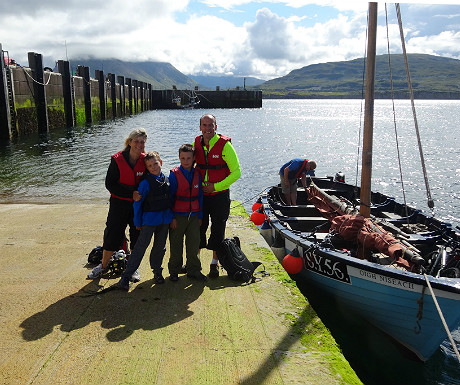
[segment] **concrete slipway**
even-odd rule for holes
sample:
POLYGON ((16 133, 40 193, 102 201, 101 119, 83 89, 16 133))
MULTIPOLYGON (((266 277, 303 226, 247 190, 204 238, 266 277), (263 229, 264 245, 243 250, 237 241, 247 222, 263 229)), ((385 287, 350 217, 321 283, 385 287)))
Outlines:
MULTIPOLYGON (((327 330, 268 249, 264 241, 246 216, 234 210, 228 225, 227 236, 239 236, 244 250, 249 259, 263 262, 269 275, 250 285, 240 285, 230 281, 224 273, 217 279, 204 283, 193 281, 184 276, 176 284, 167 280, 164 285, 155 285, 145 257, 141 266, 142 281, 134 285, 128 293, 118 290, 87 297, 88 292, 108 287, 116 282, 116 278, 93 281, 85 280, 90 267, 86 265, 87 253, 101 241, 108 206, 104 204, 10 204, 0 206, 0 257, 2 266, 0 272, 0 384, 300 384, 357 384, 361 383, 327 330)), ((211 257, 210 252, 204 252, 202 258, 205 274, 211 257)), ((168 253, 163 264, 167 265, 168 253)))

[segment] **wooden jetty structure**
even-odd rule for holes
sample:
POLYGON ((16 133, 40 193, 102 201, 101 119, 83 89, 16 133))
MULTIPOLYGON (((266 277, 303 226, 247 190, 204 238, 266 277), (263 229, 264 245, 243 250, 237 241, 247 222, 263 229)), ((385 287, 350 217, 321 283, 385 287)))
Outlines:
POLYGON ((0 44, 1 56, 0 63, 0 140, 5 140, 35 132, 47 132, 53 129, 63 127, 72 127, 140 113, 149 110, 182 108, 186 105, 191 108, 262 108, 262 91, 234 90, 221 90, 217 87, 215 91, 187 90, 154 90, 151 84, 99 70, 94 71, 94 79, 90 75, 90 67, 77 65, 75 73, 71 72, 70 62, 63 60, 57 61, 57 71, 43 66, 42 54, 28 52, 28 67, 21 66, 14 62, 0 44), (180 104, 173 102, 174 94, 189 95, 192 91, 196 97, 196 103, 180 104))

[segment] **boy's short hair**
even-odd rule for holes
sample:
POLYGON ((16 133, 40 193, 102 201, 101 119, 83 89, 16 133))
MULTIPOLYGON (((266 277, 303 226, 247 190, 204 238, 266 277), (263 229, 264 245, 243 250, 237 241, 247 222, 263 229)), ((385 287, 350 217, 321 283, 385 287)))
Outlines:
POLYGON ((183 152, 192 152, 193 154, 195 153, 195 149, 193 145, 188 143, 180 146, 179 151, 179 155, 183 152))
POLYGON ((153 158, 157 160, 157 161, 161 161, 161 158, 159 153, 155 151, 150 151, 145 155, 144 160, 144 162, 148 160, 153 158))

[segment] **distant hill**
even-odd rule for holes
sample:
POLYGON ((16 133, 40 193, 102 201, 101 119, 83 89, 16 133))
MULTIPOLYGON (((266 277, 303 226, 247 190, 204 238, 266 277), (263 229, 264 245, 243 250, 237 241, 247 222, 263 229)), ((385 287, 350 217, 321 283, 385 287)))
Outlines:
POLYGON ((169 63, 159 62, 127 62, 115 59, 70 59, 73 70, 78 65, 88 66, 93 77, 95 70, 103 70, 105 74, 111 73, 151 84, 153 89, 172 89, 173 84, 179 89, 192 89, 199 84, 186 76, 169 63))
MULTIPOLYGON (((270 80, 257 87, 262 90, 264 98, 276 97, 293 98, 321 98, 325 97, 344 98, 361 97, 363 80, 363 58, 349 61, 315 64, 294 70, 285 76, 270 80)), ((412 85, 414 93, 417 97, 431 98, 460 99, 460 60, 423 54, 408 54, 408 60, 412 85)), ((393 85, 396 97, 408 98, 408 89, 403 54, 390 55, 392 70, 393 85)), ((376 73, 375 94, 376 98, 390 98, 390 77, 388 67, 388 55, 378 55, 376 59, 376 73)))
POLYGON ((265 82, 264 80, 253 77, 245 77, 223 76, 217 76, 195 75, 187 75, 194 80, 202 86, 214 90, 218 85, 221 90, 230 89, 234 89, 237 87, 244 88, 244 86, 257 86, 265 82))

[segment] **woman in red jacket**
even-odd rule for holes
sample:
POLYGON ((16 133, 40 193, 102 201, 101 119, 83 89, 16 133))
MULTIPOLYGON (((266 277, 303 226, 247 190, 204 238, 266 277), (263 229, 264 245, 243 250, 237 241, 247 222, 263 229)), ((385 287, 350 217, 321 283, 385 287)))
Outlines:
MULTIPOLYGON (((88 279, 94 279, 99 277, 107 271, 109 261, 114 252, 119 250, 123 240, 124 240, 126 228, 129 224, 130 244, 132 250, 139 235, 139 230, 136 229, 133 222, 133 201, 140 199, 137 189, 140 181, 145 171, 144 156, 145 158, 145 143, 147 139, 147 132, 142 128, 132 130, 125 142, 125 149, 113 155, 106 176, 105 185, 111 195, 109 208, 104 235, 102 262, 91 271, 88 275, 88 279)), ((138 272, 133 275, 135 282, 140 280, 138 272)))

